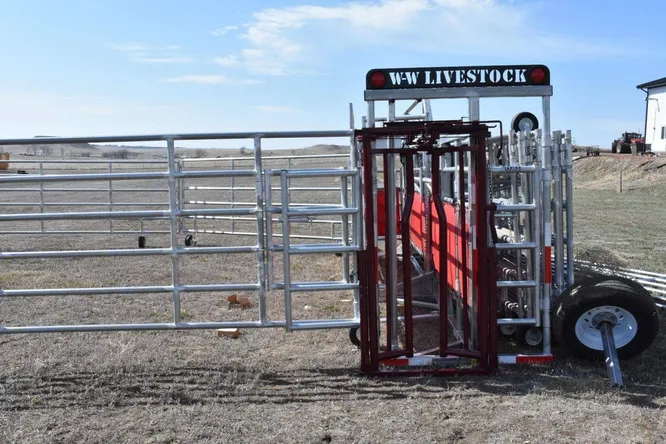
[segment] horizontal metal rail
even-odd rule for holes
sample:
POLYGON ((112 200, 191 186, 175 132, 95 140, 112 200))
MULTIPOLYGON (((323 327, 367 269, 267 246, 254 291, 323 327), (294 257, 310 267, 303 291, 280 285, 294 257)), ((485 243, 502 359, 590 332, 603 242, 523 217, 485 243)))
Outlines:
POLYGON ((538 284, 534 281, 497 281, 497 288, 535 288, 538 284))
MULTIPOLYGON (((172 214, 168 211, 156 211, 146 210, 144 211, 113 211, 97 212, 43 213, 9 214, 0 214, 0 222, 19 221, 62 220, 110 219, 158 218, 168 218, 172 214)), ((177 210, 173 213, 177 216, 236 215, 247 215, 256 213, 257 209, 229 208, 227 209, 217 209, 177 210)))
MULTIPOLYGON (((8 327, 0 326, 0 334, 54 333, 61 332, 84 332, 117 331, 165 330, 210 329, 233 328, 286 328, 286 321, 239 321, 241 322, 189 322, 167 323, 125 324, 63 325, 18 327, 8 327)), ((359 321, 352 319, 335 319, 331 320, 314 320, 292 321, 291 330, 305 330, 350 328, 359 327, 359 321)))
MULTIPOLYGON (((170 176, 168 172, 137 172, 131 173, 124 172, 120 173, 79 174, 22 175, 12 176, 0 176, 0 183, 27 182, 67 182, 123 180, 137 180, 160 179, 166 179, 170 176)), ((190 171, 173 173, 173 177, 178 178, 209 178, 232 177, 254 177, 255 173, 251 170, 216 170, 212 171, 190 171)))
MULTIPOLYGON (((290 287, 290 291, 300 291, 304 292, 317 291, 338 291, 359 289, 359 283, 349 283, 342 281, 331 281, 329 282, 305 282, 291 283, 290 287)), ((278 283, 274 283, 271 289, 282 290, 285 288, 284 284, 278 283)))
POLYGON ((0 289, 0 297, 52 296, 102 295, 141 294, 164 293, 171 293, 175 290, 182 292, 206 292, 245 291, 255 291, 259 288, 259 284, 214 284, 206 285, 152 286, 114 287, 70 288, 34 289, 9 290, 0 289))
MULTIPOLYGON (((143 249, 119 249, 97 250, 73 250, 51 251, 17 252, 0 252, 0 259, 24 259, 78 257, 104 257, 137 256, 168 255, 172 254, 172 248, 145 248, 143 249)), ((235 246, 233 247, 200 247, 178 248, 173 250, 178 254, 194 254, 198 255, 211 254, 253 253, 259 250, 258 246, 235 246)))
POLYGON ((144 135, 110 136, 76 137, 54 137, 14 139, 4 139, 0 140, 0 145, 27 145, 96 143, 132 142, 165 141, 172 140, 176 141, 191 140, 239 139, 253 139, 258 138, 262 139, 309 138, 336 137, 349 137, 353 135, 353 131, 349 130, 315 130, 313 131, 256 132, 214 133, 163 134, 144 135))

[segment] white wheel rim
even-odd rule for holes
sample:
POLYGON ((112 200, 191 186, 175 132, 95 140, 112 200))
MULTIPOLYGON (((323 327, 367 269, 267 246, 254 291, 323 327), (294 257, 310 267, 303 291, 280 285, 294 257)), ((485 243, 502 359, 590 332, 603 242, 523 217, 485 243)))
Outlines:
POLYGON ((612 315, 617 319, 617 324, 613 329, 613 334, 616 347, 618 349, 626 345, 633 340, 637 333, 638 329, 636 318, 628 311, 620 307, 612 306, 600 306, 589 310, 579 317, 575 325, 575 332, 576 336, 581 343, 587 347, 596 350, 603 350, 603 345, 600 331, 593 325, 592 320, 594 316, 601 314, 612 315))

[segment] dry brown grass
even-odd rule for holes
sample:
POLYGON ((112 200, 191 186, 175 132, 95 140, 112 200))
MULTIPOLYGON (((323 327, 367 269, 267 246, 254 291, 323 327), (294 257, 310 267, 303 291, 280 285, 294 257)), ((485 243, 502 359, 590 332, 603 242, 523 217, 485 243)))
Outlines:
MULTIPOLYGON (((455 442, 530 443, 666 442, 666 384, 662 370, 666 361, 663 329, 656 345, 643 356, 623 364, 627 387, 622 391, 608 391, 603 365, 559 357, 554 365, 543 367, 502 367, 500 374, 492 377, 373 379, 358 374, 359 354, 343 330, 288 333, 275 329, 243 330, 239 339, 219 338, 211 331, 127 332, 0 336, 2 367, 0 371, 0 442, 61 443, 85 442, 208 443, 298 443, 455 442)), ((57 287, 170 284, 169 258, 132 258, 3 261, 0 277, 1 288, 57 287)), ((165 322, 170 320, 171 298, 166 295, 0 299, 0 323, 7 325, 84 322, 165 322)), ((257 277, 253 255, 215 256, 188 256, 182 259, 182 281, 189 283, 251 282, 257 277)), ((134 235, 64 237, 4 236, 3 251, 92 248, 133 248, 136 242, 134 235)), ((248 310, 229 309, 225 294, 203 294, 183 295, 185 320, 257 319, 257 305, 248 310)), ((350 315, 350 293, 329 292, 295 295, 294 308, 298 318, 350 315)), ((295 258, 292 269, 296 280, 339 279, 339 257, 305 256, 295 258)), ((607 208, 581 204, 593 202, 584 189, 576 189, 576 222, 594 219, 600 233, 609 231, 607 208)), ((251 245, 249 237, 208 235, 200 238, 201 245, 251 245)), ((283 314, 282 292, 269 294, 270 315, 275 319, 283 314)), ((149 246, 167 246, 168 240, 164 235, 149 235, 149 246)), ((650 242, 645 232, 619 255, 650 242)), ((276 272, 280 278, 281 258, 275 257, 276 272)), ((128 199, 150 198, 128 195, 128 199)))

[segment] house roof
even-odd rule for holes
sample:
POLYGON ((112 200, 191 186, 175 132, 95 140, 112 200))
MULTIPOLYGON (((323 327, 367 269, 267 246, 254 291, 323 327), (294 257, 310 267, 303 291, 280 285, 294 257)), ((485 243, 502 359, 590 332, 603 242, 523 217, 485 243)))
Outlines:
POLYGON ((666 77, 658 79, 638 85, 637 86, 638 89, 646 89, 655 88, 663 86, 666 86, 666 77))

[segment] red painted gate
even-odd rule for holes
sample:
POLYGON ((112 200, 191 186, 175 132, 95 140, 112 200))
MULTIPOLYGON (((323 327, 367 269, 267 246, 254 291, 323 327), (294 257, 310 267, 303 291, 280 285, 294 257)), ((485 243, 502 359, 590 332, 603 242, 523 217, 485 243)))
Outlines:
MULTIPOLYGON (((386 123, 384 127, 367 128, 355 132, 362 145, 364 190, 365 248, 359 255, 362 371, 369 374, 452 373, 489 373, 497 368, 496 306, 496 280, 494 274, 495 253, 489 242, 488 216, 492 220, 492 207, 488 206, 487 189, 486 139, 491 134, 485 123, 454 121, 386 123), (437 336, 437 347, 429 350, 417 351, 414 345, 415 328, 414 301, 412 290, 414 267, 412 259, 415 250, 432 259, 438 286, 437 310, 432 314, 438 321, 437 331, 427 333, 437 336), (392 254, 401 257, 403 322, 404 341, 399 346, 391 340, 395 324, 390 321, 398 316, 387 292, 385 307, 380 301, 380 241, 385 235, 384 262, 384 277, 387 289, 391 280, 398 281, 398 270, 390 268, 392 254), (403 166, 403 187, 395 209, 388 208, 387 200, 377 201, 373 165, 386 163, 387 156, 399 156, 403 166), (458 200, 443 197, 440 171, 441 157, 446 154, 459 155, 458 200), (414 164, 418 156, 428 156, 432 180, 430 192, 423 195, 415 189, 414 164), (383 222, 393 216, 402 242, 400 251, 391 249, 383 222), (441 138, 469 136, 470 146, 457 147, 440 144, 441 138), (455 318, 462 325, 461 340, 456 341, 452 337, 455 318), (472 173, 466 184, 463 168, 466 156, 472 173), (376 140, 389 139, 388 148, 375 148, 376 140), (385 311, 385 327, 382 333, 382 311, 385 311), (396 139, 402 141, 399 148, 394 147, 396 139), (432 217, 425 217, 429 205, 432 217), (429 233, 431 242, 425 241, 429 233), (467 220, 467 210, 472 217, 467 220)), ((384 167, 384 183, 389 183, 387 175, 394 172, 384 167)))

